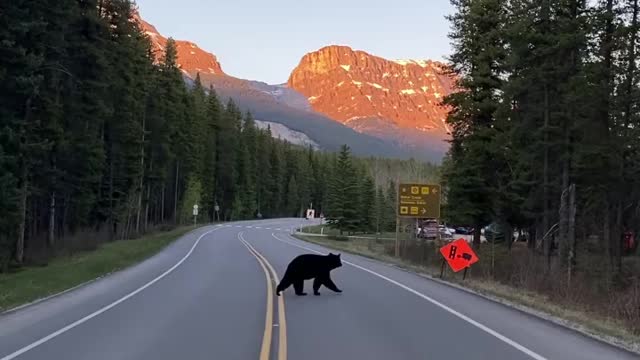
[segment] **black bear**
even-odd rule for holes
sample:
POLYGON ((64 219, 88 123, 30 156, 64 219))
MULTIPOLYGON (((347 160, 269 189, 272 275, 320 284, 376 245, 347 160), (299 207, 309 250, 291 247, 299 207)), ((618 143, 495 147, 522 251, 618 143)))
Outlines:
POLYGON ((304 280, 314 279, 313 285, 314 295, 321 295, 318 291, 322 285, 335 292, 342 292, 333 282, 330 277, 330 271, 342 266, 340 254, 334 254, 330 253, 327 255, 303 254, 294 258, 288 266, 282 279, 276 289, 276 294, 280 297, 280 293, 292 285, 294 286, 295 294, 299 296, 308 295, 303 292, 304 280))

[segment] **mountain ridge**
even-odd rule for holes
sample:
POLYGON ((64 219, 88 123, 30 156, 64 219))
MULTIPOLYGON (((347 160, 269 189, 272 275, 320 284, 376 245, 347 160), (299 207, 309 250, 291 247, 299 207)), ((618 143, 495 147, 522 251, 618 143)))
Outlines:
POLYGON ((374 123, 385 122, 401 131, 403 136, 412 131, 416 137, 413 145, 419 145, 419 139, 423 138, 434 143, 438 141, 444 143, 449 134, 449 129, 445 121, 448 109, 441 105, 442 98, 453 91, 454 81, 447 73, 446 65, 440 62, 429 60, 390 60, 342 45, 330 45, 305 55, 291 74, 287 82, 289 86, 307 96, 313 109, 362 132, 391 137, 391 133, 381 135, 379 129, 371 128, 371 124, 364 124, 367 118, 374 123))
MULTIPOLYGON (((293 87, 289 83, 273 85, 258 81, 241 79, 226 74, 215 55, 198 47, 195 43, 183 40, 175 40, 178 53, 178 64, 187 81, 191 82, 199 74, 204 85, 213 87, 224 100, 231 98, 244 110, 251 111, 255 117, 266 122, 280 123, 287 128, 286 133, 302 133, 321 148, 330 151, 337 151, 342 144, 348 144, 355 154, 362 156, 377 156, 403 158, 412 157, 423 160, 439 162, 446 150, 417 138, 413 145, 405 140, 412 138, 412 134, 408 134, 401 128, 386 132, 383 129, 393 129, 387 125, 388 119, 384 119, 386 125, 376 129, 374 125, 378 119, 373 122, 363 120, 346 122, 332 117, 314 108, 313 104, 304 93, 293 87)), ((153 51, 158 61, 161 57, 166 47, 167 38, 160 34, 155 27, 136 14, 136 18, 151 41, 153 51)), ((304 137, 296 136, 292 139, 303 141, 304 137)), ((300 145, 308 145, 309 141, 305 139, 300 145)))

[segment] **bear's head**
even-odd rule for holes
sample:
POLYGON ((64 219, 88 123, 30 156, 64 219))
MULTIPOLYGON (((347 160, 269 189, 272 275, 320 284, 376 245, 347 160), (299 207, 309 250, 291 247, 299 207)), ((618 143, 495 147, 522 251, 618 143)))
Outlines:
POLYGON ((330 268, 333 269, 337 268, 342 266, 341 259, 341 254, 337 254, 329 253, 328 257, 329 261, 330 268))

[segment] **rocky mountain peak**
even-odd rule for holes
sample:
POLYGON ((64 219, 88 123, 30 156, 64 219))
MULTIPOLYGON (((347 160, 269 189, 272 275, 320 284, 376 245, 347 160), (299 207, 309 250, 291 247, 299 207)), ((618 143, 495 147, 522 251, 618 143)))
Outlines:
MULTIPOLYGON (((224 75, 222 68, 215 55, 204 50, 199 47, 193 42, 181 40, 176 40, 176 45, 178 57, 178 63, 183 72, 194 79, 197 73, 207 74, 224 75)), ((151 41, 156 58, 159 59, 163 56, 168 39, 161 35, 155 27, 144 20, 136 13, 135 17, 151 41)))
POLYGON ((446 138, 449 130, 445 122, 448 110, 441 104, 442 98, 450 93, 454 84, 453 79, 446 74, 445 64, 429 60, 390 60, 344 46, 328 46, 305 55, 292 73, 287 85, 307 96, 313 109, 363 132, 372 132, 366 128, 383 120, 396 127, 421 133, 438 138, 446 138))

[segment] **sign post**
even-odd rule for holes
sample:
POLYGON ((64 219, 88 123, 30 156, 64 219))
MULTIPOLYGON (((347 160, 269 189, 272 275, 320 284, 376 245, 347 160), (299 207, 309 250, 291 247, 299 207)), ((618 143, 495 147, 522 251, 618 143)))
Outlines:
POLYGON ((194 204, 193 209, 194 222, 194 226, 197 225, 198 208, 198 205, 196 204, 194 204))
MULTIPOLYGON (((398 235, 399 229, 399 223, 401 218, 406 218, 419 219, 430 218, 437 219, 439 224, 440 215, 441 189, 440 185, 432 184, 426 184, 407 183, 398 185, 398 192, 396 206, 396 233, 395 256, 398 257, 400 252, 400 247, 398 235)), ((417 237, 413 228, 414 233, 413 238, 417 237)))
MULTIPOLYGON (((480 260, 473 250, 465 240, 461 238, 444 246, 440 250, 440 252, 453 271, 458 272, 463 269, 465 270, 463 277, 463 281, 466 276, 467 269, 473 264, 480 260)), ((441 272, 441 277, 443 276, 444 270, 444 260, 443 262, 441 272)))

